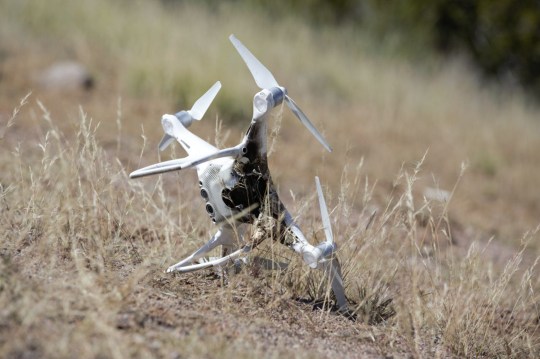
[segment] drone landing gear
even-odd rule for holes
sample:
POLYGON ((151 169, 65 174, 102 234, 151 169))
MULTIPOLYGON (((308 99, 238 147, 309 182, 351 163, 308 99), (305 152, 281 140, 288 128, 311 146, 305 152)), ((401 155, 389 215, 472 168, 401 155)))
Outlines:
MULTIPOLYGON (((218 274, 230 273, 229 268, 234 273, 245 264, 244 256, 267 238, 279 238, 281 242, 303 257, 304 262, 312 268, 322 270, 324 274, 325 281, 330 284, 335 295, 339 312, 345 313, 347 309, 347 301, 344 290, 340 264, 335 255, 335 245, 324 242, 315 247, 309 243, 299 228, 293 221, 289 213, 285 212, 284 221, 279 221, 274 217, 261 214, 253 223, 254 229, 248 244, 238 247, 237 235, 235 231, 243 229, 241 224, 235 228, 228 224, 222 226, 212 238, 199 249, 186 258, 167 269, 167 273, 176 271, 184 273, 214 267, 218 274), (222 257, 217 258, 203 259, 207 254, 219 245, 222 245, 222 257), (196 262, 202 258, 201 264, 196 262)), ((254 262, 262 265, 268 269, 282 269, 286 267, 286 263, 277 263, 261 258, 256 258, 254 262)))
POLYGON ((181 272, 189 272, 214 266, 220 266, 241 256, 242 254, 247 253, 251 250, 251 246, 244 246, 239 249, 237 244, 235 230, 231 225, 223 225, 209 241, 196 251, 186 258, 168 268, 166 272, 168 273, 176 271, 181 272), (223 256, 217 260, 194 264, 208 253, 219 245, 223 245, 223 256))

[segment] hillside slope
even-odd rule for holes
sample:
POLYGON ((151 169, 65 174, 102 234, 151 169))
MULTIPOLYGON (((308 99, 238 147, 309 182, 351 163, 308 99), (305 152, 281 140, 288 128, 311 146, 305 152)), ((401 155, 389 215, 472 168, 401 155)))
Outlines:
MULTIPOLYGON (((227 4, 213 10, 193 5, 166 6, 159 2, 81 1, 77 3, 28 1, 1 1, 0 31, 0 253, 0 356, 7 357, 377 357, 494 357, 538 357, 540 353, 537 259, 540 252, 538 228, 540 194, 536 189, 540 172, 540 113, 520 96, 479 84, 470 70, 458 60, 431 60, 423 68, 376 52, 368 40, 348 29, 314 29, 292 18, 268 19, 261 13, 227 4), (198 194, 194 173, 176 173, 134 181, 127 178, 130 171, 158 160, 155 149, 161 137, 160 115, 187 107, 217 79, 224 86, 206 118, 191 129, 216 144, 235 144, 249 122, 255 83, 226 37, 233 32, 271 69, 335 148, 329 155, 287 111, 275 110, 272 126, 270 166, 284 201, 314 243, 324 236, 316 208, 313 177, 318 174, 324 184, 344 270, 347 294, 358 317, 356 323, 310 302, 324 297, 319 277, 279 244, 267 243, 254 254, 289 262, 288 270, 267 273, 254 264, 226 282, 210 273, 167 275, 162 270, 210 237, 214 229, 208 220, 198 194), (91 90, 46 90, 35 80, 49 64, 72 59, 87 66, 96 84, 91 90), (429 189, 442 189, 446 199, 437 200, 429 189)), ((180 157, 179 147, 161 157, 180 157)))

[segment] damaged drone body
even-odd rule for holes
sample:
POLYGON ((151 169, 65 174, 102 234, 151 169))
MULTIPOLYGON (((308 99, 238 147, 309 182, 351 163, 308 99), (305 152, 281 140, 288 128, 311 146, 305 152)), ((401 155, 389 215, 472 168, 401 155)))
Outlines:
POLYGON ((129 177, 134 178, 195 167, 199 179, 200 193, 205 202, 206 210, 212 220, 219 228, 215 235, 199 249, 183 260, 168 268, 167 272, 189 272, 212 267, 221 267, 232 263, 246 254, 268 237, 273 237, 297 252, 310 267, 323 270, 328 276, 340 310, 345 310, 347 306, 339 263, 335 255, 336 247, 333 238, 329 216, 318 177, 316 183, 326 240, 317 246, 310 244, 279 198, 271 179, 267 158, 267 120, 272 109, 284 102, 327 150, 332 151, 322 136, 287 93, 286 89, 280 86, 268 69, 261 64, 241 42, 231 35, 230 39, 248 67, 261 91, 255 94, 253 101, 253 117, 249 128, 240 145, 220 150, 187 130, 194 120, 201 120, 222 85, 218 81, 194 104, 191 110, 162 116, 162 124, 165 134, 158 148, 163 151, 175 138, 189 155, 185 158, 162 162, 132 172, 129 177), (255 226, 255 232, 247 242, 239 235, 245 223, 255 226), (212 250, 222 245, 222 258, 198 262, 212 250))

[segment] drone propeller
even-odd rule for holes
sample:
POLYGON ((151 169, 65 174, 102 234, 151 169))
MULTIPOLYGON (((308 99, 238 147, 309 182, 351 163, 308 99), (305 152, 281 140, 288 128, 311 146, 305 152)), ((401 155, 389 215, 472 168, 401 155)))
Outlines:
POLYGON ((322 220, 326 238, 326 242, 324 242, 320 245, 318 247, 322 249, 322 255, 330 260, 326 269, 331 281, 331 285, 337 300, 339 310, 343 311, 347 310, 347 301, 344 290, 342 273, 341 272, 341 267, 336 257, 332 258, 332 253, 337 249, 334 243, 329 213, 323 195, 322 189, 319 178, 315 177, 322 220), (329 250, 329 252, 325 253, 324 249, 329 250))
MULTIPOLYGON (((217 94, 221 88, 221 84, 218 80, 209 90, 196 101, 190 110, 186 111, 181 111, 175 114, 176 117, 186 128, 190 126, 193 120, 201 120, 217 94)), ((173 134, 167 133, 167 129, 164 128, 166 132, 165 136, 161 139, 159 146, 159 150, 162 151, 168 147, 173 141, 175 137, 173 134)))
POLYGON ((283 91, 284 99, 287 105, 296 116, 308 129, 325 148, 327 150, 331 153, 332 150, 328 143, 298 106, 287 93, 286 89, 280 86, 270 71, 233 35, 230 35, 229 39, 235 47, 248 67, 258 87, 264 89, 278 88, 283 91))
POLYGON ((218 80, 210 89, 195 102, 191 110, 187 111, 193 119, 197 120, 201 120, 207 110, 213 101, 215 97, 221 88, 221 84, 218 80))
POLYGON ((333 244, 334 240, 333 241, 333 236, 330 219, 327 207, 323 195, 322 188, 320 182, 319 177, 315 177, 319 203, 322 220, 325 233, 326 239, 329 244, 333 244))

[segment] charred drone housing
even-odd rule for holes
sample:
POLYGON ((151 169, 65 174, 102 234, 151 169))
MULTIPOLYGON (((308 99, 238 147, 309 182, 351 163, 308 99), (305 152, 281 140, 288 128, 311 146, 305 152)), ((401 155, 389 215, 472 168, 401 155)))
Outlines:
POLYGON ((168 268, 167 272, 190 272, 212 267, 222 268, 238 261, 266 238, 277 239, 300 255, 309 267, 323 270, 330 280, 339 308, 345 310, 347 305, 339 262, 336 255, 337 247, 333 239, 330 219, 319 180, 316 176, 317 191, 326 240, 314 246, 310 244, 281 201, 272 181, 267 158, 267 122, 272 109, 284 103, 327 151, 332 151, 328 143, 289 95, 287 89, 279 84, 268 69, 232 34, 230 40, 246 64, 260 90, 253 96, 253 116, 249 127, 241 143, 233 147, 219 149, 187 130, 195 121, 202 118, 222 86, 218 80, 203 96, 196 101, 190 110, 180 111, 174 115, 164 114, 161 121, 165 134, 159 145, 159 149, 163 150, 175 139, 189 155, 186 157, 162 162, 142 168, 131 173, 130 178, 136 178, 166 172, 195 168, 199 179, 199 191, 204 203, 204 207, 210 218, 219 228, 212 238, 189 256, 168 268), (222 257, 215 259, 208 259, 198 262, 217 246, 222 246, 222 257), (243 234, 246 224, 255 227, 250 239, 245 241, 243 234))

